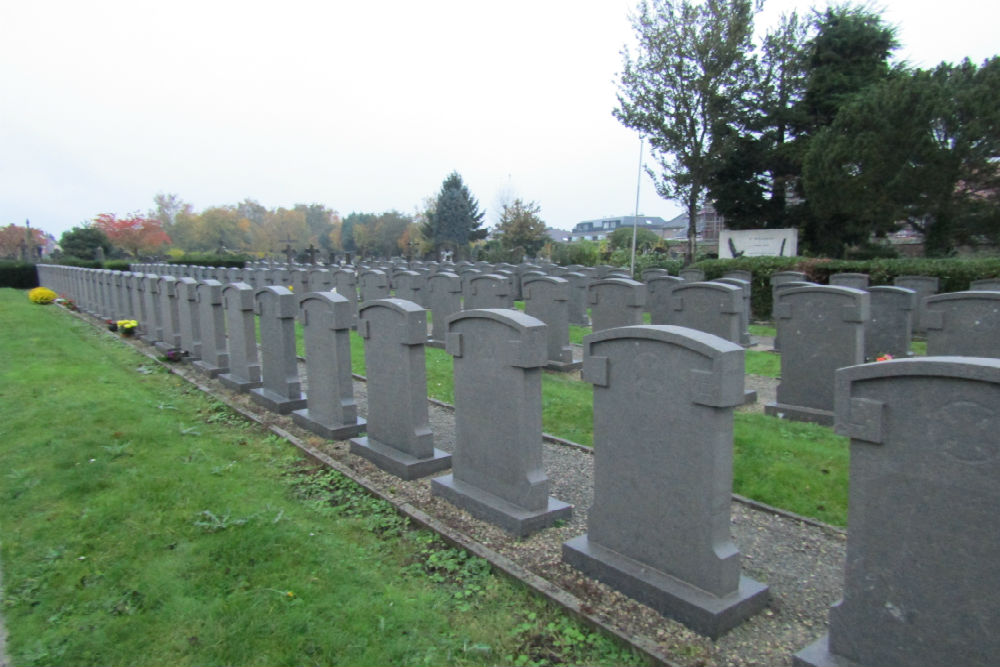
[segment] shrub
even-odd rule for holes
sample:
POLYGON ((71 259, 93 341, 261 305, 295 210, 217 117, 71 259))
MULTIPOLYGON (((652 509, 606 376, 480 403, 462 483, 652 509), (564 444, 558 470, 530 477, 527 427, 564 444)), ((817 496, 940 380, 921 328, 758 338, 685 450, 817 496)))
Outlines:
POLYGON ((28 298, 34 303, 44 305, 53 303, 59 296, 52 290, 48 288, 39 286, 32 289, 28 292, 28 298))
POLYGON ((30 289, 39 285, 36 269, 34 264, 20 262, 6 261, 0 261, 0 287, 8 287, 18 289, 30 289))

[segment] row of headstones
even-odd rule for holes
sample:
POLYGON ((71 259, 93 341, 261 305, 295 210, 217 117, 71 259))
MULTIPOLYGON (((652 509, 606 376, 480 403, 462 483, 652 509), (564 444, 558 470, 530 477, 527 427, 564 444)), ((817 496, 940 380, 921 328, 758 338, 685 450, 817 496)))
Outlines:
MULTIPOLYGON (((847 560, 843 600, 830 611, 829 634, 795 656, 797 665, 992 664, 999 649, 996 558, 1000 557, 1000 445, 1000 359, 938 357, 853 366, 836 371, 836 429, 851 438, 847 560)), ((565 542, 562 556, 568 563, 714 638, 767 604, 767 587, 741 574, 738 552, 729 535, 729 500, 732 478, 732 409, 742 402, 743 354, 739 345, 688 328, 653 325, 606 330, 585 337, 584 378, 594 385, 594 503, 588 519, 588 533, 565 542)), ((551 496, 541 461, 541 368, 546 362, 544 323, 518 311, 500 309, 456 312, 447 322, 446 347, 455 358, 456 441, 451 474, 432 480, 432 492, 520 536, 538 530, 572 510, 551 496)), ((365 341, 369 400, 367 438, 353 438, 352 450, 400 476, 421 476, 447 467, 428 427, 423 349, 426 312, 414 303, 389 298, 362 305, 359 330, 365 341)), ((285 288, 231 284, 222 288, 224 310, 252 315, 241 320, 245 337, 252 338, 254 308, 261 318, 262 361, 267 368, 273 348, 294 360, 294 319, 297 313, 304 325, 310 395, 300 421, 307 426, 328 414, 361 430, 350 388, 348 333, 352 316, 346 299, 330 291, 297 298, 285 288)), ((69 285, 45 270, 45 284, 69 285)), ((285 367, 282 382, 294 375, 285 367)))
POLYGON ((774 286, 774 315, 777 331, 775 349, 781 351, 781 378, 775 402, 765 406, 766 414, 829 425, 834 423, 834 377, 838 369, 884 358, 906 357, 910 355, 913 316, 918 303, 922 305, 928 356, 1000 357, 1000 291, 975 290, 930 295, 918 300, 919 292, 899 286, 879 286, 862 289, 844 286, 818 285, 802 281, 788 281, 774 286))
MULTIPOLYGON (((456 272, 441 270, 425 274, 404 269, 390 270, 375 268, 346 269, 333 271, 319 268, 239 270, 235 269, 206 269, 191 276, 200 279, 207 277, 233 282, 241 279, 256 287, 272 284, 287 285, 299 293, 332 289, 347 297, 355 308, 361 302, 387 297, 391 294, 417 303, 432 311, 432 322, 441 322, 459 309, 512 308, 515 300, 525 299, 527 311, 561 332, 552 334, 552 368, 573 368, 566 360, 567 350, 557 339, 568 338, 568 325, 592 326, 594 331, 642 323, 644 312, 649 312, 652 323, 686 326, 717 335, 744 345, 749 345, 750 287, 748 276, 735 273, 709 283, 691 283, 660 270, 646 271, 647 283, 632 280, 620 270, 579 267, 578 271, 562 270, 576 267, 533 266, 481 268, 472 263, 456 267, 456 272), (527 286, 545 277, 561 279, 544 286, 536 285, 533 290, 527 286), (565 324, 561 315, 562 307, 549 305, 552 300, 565 301, 565 324), (552 310, 561 311, 548 318, 545 313, 552 310)), ((436 326, 430 339, 440 344, 442 331, 436 326)), ((183 275, 188 267, 170 266, 173 275, 183 275)), ((136 268, 153 270, 157 266, 141 266, 136 268)), ((689 272, 688 278, 703 276, 689 272)))

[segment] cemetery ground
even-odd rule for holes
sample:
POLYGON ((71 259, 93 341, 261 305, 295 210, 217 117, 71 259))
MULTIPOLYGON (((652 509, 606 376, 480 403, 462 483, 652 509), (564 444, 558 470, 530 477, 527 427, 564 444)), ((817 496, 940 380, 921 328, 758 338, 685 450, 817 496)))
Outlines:
MULTIPOLYGON (((316 467, 294 456, 284 440, 273 437, 108 335, 60 310, 31 306, 19 291, 2 290, 4 330, 20 333, 2 341, 5 363, 3 391, 6 473, 0 487, 8 500, 2 534, 6 608, 15 663, 267 663, 312 661, 318 663, 615 663, 638 659, 487 571, 485 563, 432 541, 429 533, 405 529, 390 505, 372 499, 337 474, 312 475, 316 467)), ((734 535, 745 556, 744 569, 776 588, 815 588, 795 592, 714 644, 583 577, 576 577, 581 599, 604 598, 596 613, 634 619, 633 632, 654 638, 677 664, 779 664, 821 632, 841 578, 843 534, 738 505, 734 504, 734 535)), ((828 428, 776 420, 748 410, 735 415, 735 492, 840 526, 846 521, 847 445, 828 428)), ((545 373, 543 384, 545 431, 590 446, 590 387, 575 377, 545 373)), ((452 401, 450 355, 427 347, 428 393, 439 401, 452 401)), ((470 524, 462 528, 501 553, 540 549, 540 540, 514 540, 470 524)), ((351 464, 390 493, 413 494, 420 482, 397 483, 365 462, 351 464)), ((749 385, 777 372, 776 354, 748 352, 749 385)), ((553 545, 582 532, 577 523, 588 501, 577 498, 574 523, 548 531, 553 545)), ((579 465, 590 457, 575 448, 547 444, 547 468, 555 455, 579 465)), ((364 374, 363 346, 356 336, 351 342, 355 373, 364 374)), ((348 458, 344 445, 309 441, 337 459, 348 458)), ((447 409, 432 410, 436 438, 447 420, 447 409)))

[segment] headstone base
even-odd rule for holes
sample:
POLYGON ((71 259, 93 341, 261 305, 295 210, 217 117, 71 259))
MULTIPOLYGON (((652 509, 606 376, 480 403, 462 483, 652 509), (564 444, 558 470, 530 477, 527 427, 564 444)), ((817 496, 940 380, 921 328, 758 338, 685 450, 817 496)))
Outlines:
POLYGON ((544 510, 533 511, 524 509, 481 489, 454 479, 454 475, 447 475, 431 480, 432 495, 441 497, 456 506, 467 511, 474 516, 493 524, 518 537, 523 537, 552 525, 556 520, 565 520, 571 517, 573 506, 549 496, 547 506, 544 510))
POLYGON ((358 417, 355 424, 326 424, 312 419, 307 409, 296 409, 292 414, 293 421, 299 426, 328 439, 335 440, 344 440, 355 436, 364 431, 367 424, 365 419, 358 417))
POLYGON ((237 378, 227 373, 219 375, 217 378, 223 385, 231 390, 244 393, 262 386, 262 382, 246 380, 237 378))
POLYGON ((213 378, 227 371, 229 369, 216 366, 204 360, 198 360, 193 363, 196 368, 210 377, 213 378))
POLYGON ((559 372, 571 372, 579 370, 582 368, 583 363, 582 359, 578 361, 564 362, 552 360, 548 360, 546 364, 543 368, 547 370, 559 372))
POLYGON ((717 597, 589 540, 589 535, 585 534, 563 543, 562 554, 563 561, 590 576, 682 623, 700 634, 715 639, 763 609, 769 601, 769 591, 766 585, 742 575, 737 592, 724 598, 717 597))
POLYGON ((290 398, 279 394, 264 387, 258 387, 249 391, 251 399, 258 404, 273 412, 284 415, 305 407, 307 403, 306 397, 296 398, 290 398))
POLYGON ((758 397, 756 390, 748 389, 744 391, 744 404, 747 405, 756 404, 758 397))
POLYGON ((829 635, 827 634, 815 642, 792 656, 793 662, 793 667, 862 667, 860 664, 840 655, 831 653, 829 649, 829 635))
POLYGON ((765 414, 795 421, 808 422, 815 423, 826 426, 833 426, 834 422, 834 413, 830 411, 800 406, 784 404, 775 402, 777 403, 769 403, 765 405, 765 414))
POLYGON ((424 459, 420 459, 369 437, 362 437, 350 439, 350 452, 370 461, 382 470, 408 481, 424 477, 451 467, 451 454, 442 450, 435 448, 431 457, 424 459))

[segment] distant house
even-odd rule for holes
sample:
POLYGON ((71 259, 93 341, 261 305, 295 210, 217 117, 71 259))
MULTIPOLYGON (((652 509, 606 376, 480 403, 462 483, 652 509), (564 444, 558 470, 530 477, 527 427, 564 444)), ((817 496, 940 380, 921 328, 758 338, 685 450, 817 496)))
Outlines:
MULTIPOLYGON (((719 233, 724 227, 724 219, 711 205, 707 205, 698 211, 696 222, 696 228, 697 240, 718 242, 719 233)), ((679 230, 676 235, 664 238, 687 239, 688 215, 685 211, 667 223, 673 229, 679 230)))
POLYGON ((579 222, 564 240, 572 242, 584 240, 591 241, 599 241, 604 239, 616 230, 622 227, 632 228, 634 224, 639 228, 650 230, 662 238, 673 238, 673 231, 672 222, 667 222, 663 218, 654 216, 641 216, 623 215, 579 222))

